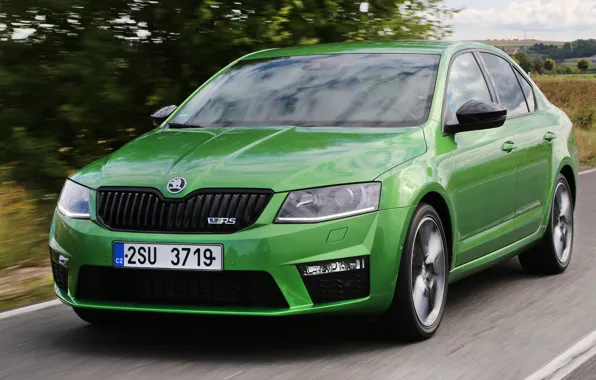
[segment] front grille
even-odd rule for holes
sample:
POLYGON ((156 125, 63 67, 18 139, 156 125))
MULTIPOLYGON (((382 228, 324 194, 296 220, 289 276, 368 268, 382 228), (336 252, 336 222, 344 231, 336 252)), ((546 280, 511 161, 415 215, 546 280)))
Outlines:
POLYGON ((301 277, 314 304, 318 304, 342 301, 364 298, 370 295, 370 278, 368 265, 362 269, 343 272, 306 276, 301 277))
POLYGON ((265 190, 202 190, 196 191, 181 199, 165 198, 159 191, 152 189, 100 188, 97 193, 97 216, 100 223, 112 230, 135 232, 190 233, 230 233, 238 231, 255 223, 272 197, 273 192, 265 190))
POLYGON ((65 267, 51 260, 51 265, 53 277, 57 287, 63 291, 68 291, 68 268, 65 267))
POLYGON ((223 306, 261 308, 289 308, 287 303, 275 281, 269 273, 257 271, 232 271, 210 272, 175 270, 118 268, 97 266, 82 266, 80 269, 76 297, 81 300, 111 302, 133 303, 138 305, 159 306, 223 306))

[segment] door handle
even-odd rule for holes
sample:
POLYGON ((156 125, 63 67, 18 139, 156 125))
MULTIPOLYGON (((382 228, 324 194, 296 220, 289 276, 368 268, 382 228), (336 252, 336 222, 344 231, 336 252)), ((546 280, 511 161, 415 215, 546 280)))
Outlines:
POLYGON ((557 136, 556 134, 551 132, 547 132, 544 136, 544 140, 548 141, 549 142, 555 139, 557 136))
POLYGON ((502 146, 502 150, 509 153, 510 152, 517 148, 517 147, 513 142, 509 141, 506 141, 502 146))

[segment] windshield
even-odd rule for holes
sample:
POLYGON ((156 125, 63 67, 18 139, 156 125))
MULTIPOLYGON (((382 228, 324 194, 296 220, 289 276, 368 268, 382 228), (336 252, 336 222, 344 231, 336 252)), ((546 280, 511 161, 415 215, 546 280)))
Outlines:
POLYGON ((419 125, 426 122, 432 100, 439 57, 438 55, 399 54, 343 54, 335 55, 300 56, 241 61, 215 78, 200 91, 178 112, 170 122, 179 126, 262 126, 283 125, 310 126, 406 126, 419 125))

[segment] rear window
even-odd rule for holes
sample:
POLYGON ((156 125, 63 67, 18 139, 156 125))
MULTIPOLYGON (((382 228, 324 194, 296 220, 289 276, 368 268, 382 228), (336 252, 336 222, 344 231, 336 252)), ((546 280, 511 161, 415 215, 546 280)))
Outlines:
POLYGON ((536 104, 534 94, 532 87, 528 82, 519 72, 515 71, 516 74, 521 85, 526 98, 529 109, 530 112, 534 112, 536 109, 536 104))
POLYGON ((314 126, 396 126, 419 125, 427 120, 432 100, 440 55, 399 54, 341 54, 335 55, 301 56, 241 61, 214 79, 192 98, 176 115, 172 123, 204 126, 279 125, 314 126))
POLYGON ((481 53, 488 70, 493 77, 500 103, 508 109, 508 116, 517 116, 528 113, 525 95, 522 90, 511 65, 504 59, 489 53, 481 53))

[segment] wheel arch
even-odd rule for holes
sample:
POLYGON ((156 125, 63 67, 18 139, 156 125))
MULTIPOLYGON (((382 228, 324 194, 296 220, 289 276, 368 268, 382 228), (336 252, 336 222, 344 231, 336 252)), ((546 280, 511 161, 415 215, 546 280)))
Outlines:
POLYGON ((572 168, 570 164, 564 163, 559 172, 564 176, 568 183, 571 189, 573 206, 575 207, 577 195, 577 190, 576 177, 572 168))
POLYGON ((453 258, 455 247, 454 240, 455 242, 454 233, 455 229, 453 219, 453 213, 449 204, 445 196, 439 192, 434 190, 430 190, 422 195, 418 204, 425 203, 433 207, 438 213, 446 235, 449 250, 448 254, 449 266, 451 268, 453 262, 453 258))

